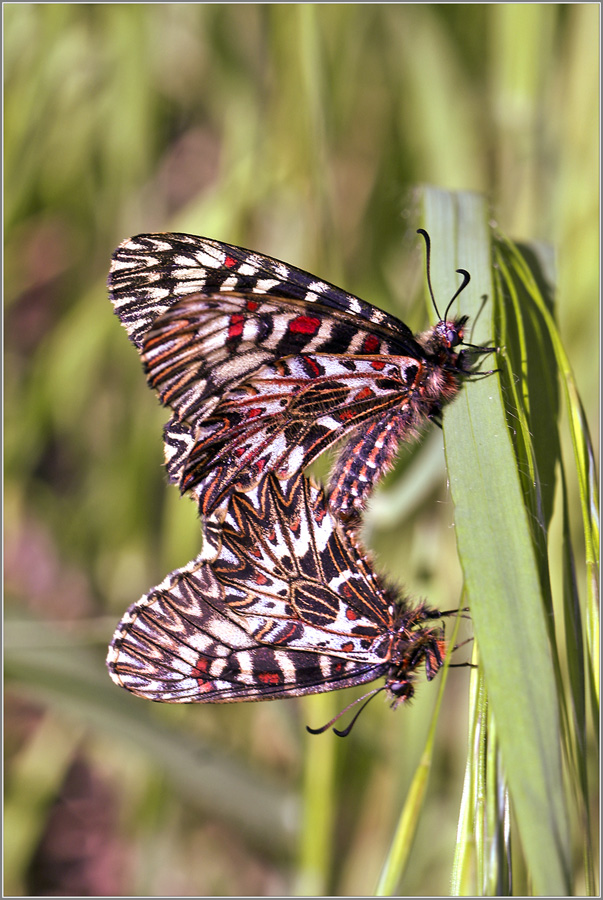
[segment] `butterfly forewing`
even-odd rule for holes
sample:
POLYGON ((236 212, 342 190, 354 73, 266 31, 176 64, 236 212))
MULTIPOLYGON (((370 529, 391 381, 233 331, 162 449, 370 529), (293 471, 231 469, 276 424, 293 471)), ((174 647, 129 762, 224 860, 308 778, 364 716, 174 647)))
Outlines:
POLYGON ((196 293, 207 297, 212 294, 275 295, 287 301, 301 301, 301 309, 322 306, 329 310, 332 316, 342 322, 364 320, 371 333, 381 333, 390 341, 395 341, 398 352, 413 352, 416 346, 412 332, 400 321, 341 289, 302 270, 273 258, 229 244, 187 234, 167 233, 138 235, 123 242, 114 253, 109 278, 109 289, 116 312, 132 340, 138 347, 154 321, 184 296, 196 293))
POLYGON ((225 295, 192 296, 178 302, 149 329, 143 340, 143 362, 150 386, 157 390, 163 403, 176 411, 179 418, 197 424, 226 392, 257 374, 264 365, 299 353, 350 356, 373 354, 391 355, 395 343, 366 330, 361 319, 339 321, 331 311, 327 312, 317 303, 308 311, 302 303, 281 298, 259 298, 233 293, 225 295))

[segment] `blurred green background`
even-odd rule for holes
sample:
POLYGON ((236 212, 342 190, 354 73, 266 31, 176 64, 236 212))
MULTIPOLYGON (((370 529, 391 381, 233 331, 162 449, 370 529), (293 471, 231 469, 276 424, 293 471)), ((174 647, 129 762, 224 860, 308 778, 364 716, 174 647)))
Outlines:
MULTIPOLYGON (((494 223, 511 238, 549 243, 557 253, 557 317, 593 432, 598 424, 599 14, 598 5, 145 5, 4 5, 5 99, 5 637, 6 892, 19 894, 262 895, 295 893, 372 894, 424 738, 436 690, 421 684, 415 705, 392 714, 384 703, 372 703, 348 740, 308 737, 304 724, 320 724, 360 692, 264 704, 175 708, 136 701, 112 685, 103 667, 107 644, 126 606, 199 551, 200 535, 194 505, 167 487, 162 467, 161 427, 167 416, 146 386, 137 356, 112 312, 104 287, 111 254, 120 240, 142 231, 187 231, 247 246, 303 267, 398 315, 416 331, 426 325, 421 250, 416 237, 416 187, 422 183, 487 194, 494 223), (312 805, 323 797, 324 842, 312 845, 312 805)), ((386 484, 368 535, 385 572, 442 609, 457 606, 461 588, 440 432, 433 428, 418 446, 406 449, 386 484)), ((466 748, 467 672, 455 670, 448 681, 428 802, 402 889, 406 895, 447 893, 466 748)))

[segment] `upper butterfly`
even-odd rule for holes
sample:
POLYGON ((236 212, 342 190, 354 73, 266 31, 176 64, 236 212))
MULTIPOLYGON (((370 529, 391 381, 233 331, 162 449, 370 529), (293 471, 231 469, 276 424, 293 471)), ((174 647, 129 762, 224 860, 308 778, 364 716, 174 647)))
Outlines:
MULTIPOLYGON (((281 478, 293 477, 332 444, 347 435, 348 441, 334 468, 328 492, 330 509, 345 520, 362 509, 374 484, 389 467, 401 442, 415 436, 422 423, 436 419, 475 368, 470 356, 483 350, 462 345, 466 316, 448 320, 447 314, 434 326, 416 337, 401 321, 333 285, 278 260, 225 243, 189 235, 167 233, 133 237, 120 245, 113 256, 108 288, 117 315, 140 352, 148 381, 174 414, 165 429, 166 462, 170 479, 197 498, 202 515, 211 515, 233 489, 249 489, 264 472, 273 471, 281 478)), ((465 270, 457 270, 464 278, 451 303, 470 280, 465 270)), ((421 230, 427 244, 429 288, 429 237, 421 230)))

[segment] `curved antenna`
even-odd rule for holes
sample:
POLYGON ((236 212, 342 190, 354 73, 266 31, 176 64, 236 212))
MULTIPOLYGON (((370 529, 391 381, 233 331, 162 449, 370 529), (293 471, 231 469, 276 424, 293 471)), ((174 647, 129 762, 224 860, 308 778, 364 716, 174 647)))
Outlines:
POLYGON ((345 729, 339 730, 333 727, 334 734, 342 738, 347 737, 351 731, 358 718, 368 704, 376 695, 378 693, 386 689, 386 685, 384 685, 369 694, 367 698, 360 708, 354 716, 350 724, 345 729))
POLYGON ((447 320, 448 313, 453 303, 460 294, 466 288, 469 283, 471 279, 469 272, 463 269, 459 269, 455 271, 459 274, 463 275, 463 282, 451 299, 445 311, 444 320, 447 320))
POLYGON ((363 701, 366 701, 355 715, 352 721, 348 727, 341 732, 334 728, 334 733, 341 737, 347 736, 350 732, 359 715, 370 700, 378 693, 386 689, 386 684, 374 689, 353 701, 343 709, 327 723, 323 726, 317 729, 313 729, 306 725, 306 730, 311 734, 318 735, 324 733, 330 728, 350 709, 363 701))
POLYGON ((424 229, 420 228, 416 231, 424 238, 426 246, 426 276, 431 299, 439 321, 441 318, 435 299, 431 281, 430 269, 431 247, 431 242, 428 234, 424 229))
POLYGON ((464 269, 459 269, 455 271, 463 276, 463 282, 451 299, 448 304, 443 318, 441 317, 435 299, 431 279, 430 269, 431 249, 431 242, 428 234, 424 229, 420 228, 416 232, 422 235, 425 241, 426 247, 426 275, 430 296, 439 321, 447 321, 448 313, 452 305, 456 299, 468 285, 471 279, 469 272, 464 269))

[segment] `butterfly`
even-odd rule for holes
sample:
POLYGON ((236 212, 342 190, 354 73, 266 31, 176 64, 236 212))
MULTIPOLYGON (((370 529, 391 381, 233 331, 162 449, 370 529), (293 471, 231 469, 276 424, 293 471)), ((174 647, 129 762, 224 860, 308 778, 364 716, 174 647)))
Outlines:
POLYGON ((351 535, 331 514, 325 493, 302 474, 284 480, 269 472, 251 490, 229 494, 220 523, 212 519, 207 540, 215 546, 211 562, 203 553, 186 566, 169 574, 165 580, 129 608, 116 630, 106 662, 113 682, 144 698, 172 703, 219 703, 283 698, 336 690, 385 677, 385 683, 368 697, 384 689, 393 707, 413 697, 418 669, 423 666, 430 681, 442 665, 446 648, 443 628, 433 623, 446 614, 422 604, 412 607, 408 600, 385 585, 351 535))
MULTIPOLYGON (((335 286, 281 261, 229 244, 184 234, 152 234, 135 236, 120 245, 113 256, 108 285, 114 309, 140 353, 148 382, 173 414, 163 433, 168 477, 196 499, 202 516, 212 516, 232 491, 250 489, 269 471, 284 479, 292 478, 335 442, 346 439, 331 474, 327 498, 332 512, 343 520, 356 522, 376 482, 392 463, 401 442, 413 438, 427 421, 439 421, 443 408, 475 372, 476 356, 491 350, 463 344, 467 317, 447 318, 450 306, 469 281, 469 273, 459 268, 464 280, 438 323, 416 337, 403 322, 335 286)), ((429 237, 420 229, 427 243, 427 279, 433 299, 429 269, 429 237)))

